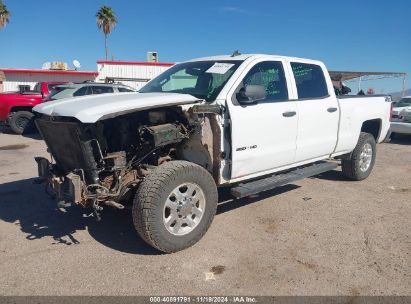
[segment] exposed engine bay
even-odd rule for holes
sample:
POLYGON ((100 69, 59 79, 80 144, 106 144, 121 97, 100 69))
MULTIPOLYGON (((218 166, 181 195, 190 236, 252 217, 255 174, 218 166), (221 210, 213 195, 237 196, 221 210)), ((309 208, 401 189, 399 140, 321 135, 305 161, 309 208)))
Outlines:
POLYGON ((46 182, 49 191, 62 206, 76 204, 85 207, 93 207, 97 217, 102 205, 106 205, 121 209, 130 201, 137 186, 152 169, 166 162, 177 159, 190 161, 198 164, 214 174, 218 166, 215 160, 217 156, 214 146, 219 150, 219 144, 214 145, 215 138, 221 134, 216 126, 216 113, 206 114, 198 110, 194 111, 195 106, 186 112, 179 106, 159 108, 131 113, 91 123, 78 122, 75 118, 43 115, 36 118, 36 124, 47 145, 52 158, 52 162, 42 157, 36 157, 39 170, 39 177, 38 182, 46 182))

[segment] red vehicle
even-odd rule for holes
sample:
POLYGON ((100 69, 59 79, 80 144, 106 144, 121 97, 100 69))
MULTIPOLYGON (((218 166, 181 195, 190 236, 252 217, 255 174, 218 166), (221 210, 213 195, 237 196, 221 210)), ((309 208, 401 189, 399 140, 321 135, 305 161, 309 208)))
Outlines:
POLYGON ((11 92, 0 93, 0 122, 6 122, 15 133, 20 134, 28 127, 33 116, 32 108, 43 101, 44 98, 48 96, 51 90, 56 86, 64 82, 38 82, 33 91, 11 92))

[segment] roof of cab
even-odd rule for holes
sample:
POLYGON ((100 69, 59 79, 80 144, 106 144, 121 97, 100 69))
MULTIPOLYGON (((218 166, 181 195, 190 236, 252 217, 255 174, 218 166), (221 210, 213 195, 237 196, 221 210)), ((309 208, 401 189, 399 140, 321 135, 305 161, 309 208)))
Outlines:
POLYGON ((274 59, 274 58, 278 60, 278 58, 285 59, 291 61, 295 60, 298 61, 304 61, 314 63, 320 63, 320 61, 303 58, 284 56, 279 55, 259 54, 241 54, 239 55, 222 55, 206 57, 198 58, 190 60, 188 61, 239 61, 243 61, 247 59, 251 59, 264 58, 270 59, 270 58, 274 59))
POLYGON ((256 55, 250 54, 242 54, 234 56, 230 55, 220 55, 205 57, 198 58, 190 60, 188 61, 213 61, 217 60, 221 61, 225 60, 236 61, 243 61, 250 57, 254 56, 256 55))

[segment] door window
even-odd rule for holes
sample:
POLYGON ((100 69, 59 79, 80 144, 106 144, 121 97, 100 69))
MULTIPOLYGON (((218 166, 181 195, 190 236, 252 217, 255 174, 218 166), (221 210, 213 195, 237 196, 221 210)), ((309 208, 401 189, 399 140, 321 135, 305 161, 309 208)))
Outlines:
POLYGON ((104 86, 91 86, 92 92, 92 94, 100 94, 109 93, 113 93, 114 91, 112 87, 104 86))
POLYGON ((74 96, 82 96, 91 94, 91 93, 90 89, 88 93, 87 90, 88 92, 88 86, 85 86, 81 88, 76 91, 73 95, 74 96))
MULTIPOLYGON (((240 90, 244 88, 248 85, 258 85, 264 87, 266 94, 266 98, 262 100, 259 100, 259 102, 272 102, 283 101, 288 100, 288 92, 285 74, 282 63, 274 61, 264 61, 256 64, 247 74, 244 78, 242 83, 239 88, 240 90)), ((241 94, 236 94, 237 101, 242 100, 241 94)))
POLYGON ((325 97, 329 95, 327 86, 323 71, 321 67, 317 65, 313 64, 298 63, 292 62, 291 65, 295 79, 298 95, 298 99, 312 99, 325 97))
POLYGON ((118 91, 121 92, 135 92, 131 89, 130 89, 122 87, 118 87, 118 91))

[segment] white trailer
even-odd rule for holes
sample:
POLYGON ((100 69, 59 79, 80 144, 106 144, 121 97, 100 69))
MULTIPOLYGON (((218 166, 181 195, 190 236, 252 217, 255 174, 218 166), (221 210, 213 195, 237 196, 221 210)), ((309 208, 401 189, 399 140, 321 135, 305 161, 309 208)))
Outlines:
POLYGON ((138 90, 150 80, 163 72, 176 63, 156 62, 148 62, 126 61, 113 61, 101 60, 97 62, 97 70, 99 74, 97 81, 102 82, 120 82, 138 90))

